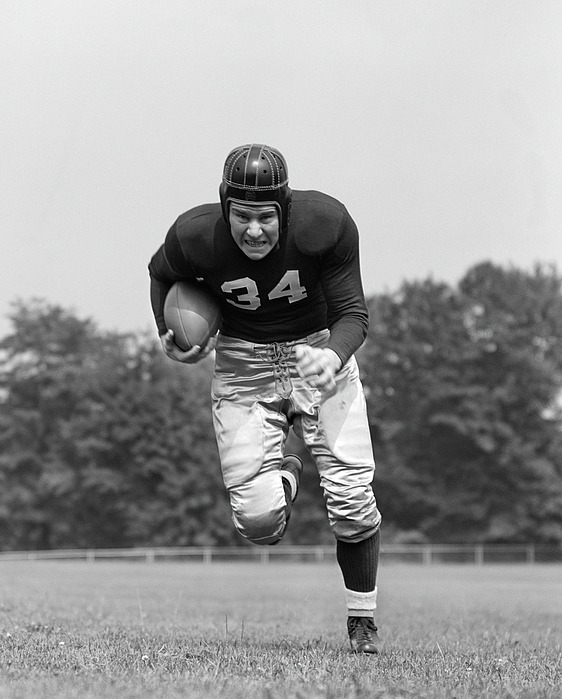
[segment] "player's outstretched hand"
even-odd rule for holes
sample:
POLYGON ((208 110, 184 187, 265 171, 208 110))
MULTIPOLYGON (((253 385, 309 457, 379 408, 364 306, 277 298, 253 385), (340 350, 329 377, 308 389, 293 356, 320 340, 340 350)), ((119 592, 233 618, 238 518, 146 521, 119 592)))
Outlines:
POLYGON ((332 350, 328 348, 317 348, 302 344, 295 345, 295 354, 297 361, 297 370, 300 376, 311 386, 323 392, 328 392, 334 389, 336 385, 335 376, 341 367, 341 360, 337 354, 332 350))
POLYGON ((161 342, 164 353, 170 358, 183 363, 192 364, 199 362, 209 354, 215 347, 217 338, 216 335, 210 338, 203 348, 197 345, 186 351, 179 348, 174 341, 174 334, 172 330, 168 330, 165 334, 160 337, 161 342))

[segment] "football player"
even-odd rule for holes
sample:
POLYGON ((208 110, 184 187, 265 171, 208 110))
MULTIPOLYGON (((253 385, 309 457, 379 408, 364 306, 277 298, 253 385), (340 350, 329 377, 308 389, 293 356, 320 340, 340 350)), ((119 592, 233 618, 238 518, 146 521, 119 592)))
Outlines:
POLYGON ((229 494, 234 525, 243 536, 257 544, 276 544, 283 537, 299 487, 303 464, 297 456, 283 454, 290 426, 308 447, 317 467, 330 525, 337 542, 337 560, 343 576, 348 614, 347 629, 353 651, 378 654, 380 642, 374 621, 381 518, 372 488, 375 466, 363 391, 354 354, 367 336, 368 314, 361 281, 357 227, 343 204, 322 192, 290 190, 286 160, 278 150, 260 143, 236 147, 227 157, 219 190, 220 202, 198 206, 179 216, 150 262, 151 301, 164 352, 169 358, 190 364, 199 361, 216 348, 212 389, 213 419, 224 482, 229 494), (167 292, 175 281, 201 279, 221 302, 222 330, 203 347, 196 346, 185 352, 178 348, 164 321, 163 308, 167 292))

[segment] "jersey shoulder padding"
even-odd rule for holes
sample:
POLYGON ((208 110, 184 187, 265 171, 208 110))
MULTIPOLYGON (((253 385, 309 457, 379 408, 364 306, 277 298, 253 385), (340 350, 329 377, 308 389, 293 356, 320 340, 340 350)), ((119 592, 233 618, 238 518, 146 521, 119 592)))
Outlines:
POLYGON ((293 190, 293 194, 289 229, 291 234, 294 235, 296 246, 303 254, 316 256, 324 254, 335 247, 341 236, 346 234, 347 227, 356 228, 345 206, 336 199, 324 193, 312 190, 307 191, 293 190))

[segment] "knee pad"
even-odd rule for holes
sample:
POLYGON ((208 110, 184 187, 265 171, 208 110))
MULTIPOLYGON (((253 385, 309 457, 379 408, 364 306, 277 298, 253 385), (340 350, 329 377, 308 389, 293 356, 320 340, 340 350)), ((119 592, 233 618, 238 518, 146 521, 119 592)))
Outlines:
POLYGON ((233 512, 232 517, 234 525, 240 534, 253 543, 261 545, 265 545, 277 543, 282 538, 285 527, 285 517, 284 512, 276 512, 254 513, 236 511, 233 506, 233 512))
POLYGON ((243 537, 257 544, 269 544, 277 542, 283 535, 286 524, 285 507, 286 509, 285 495, 281 477, 278 471, 263 474, 247 482, 230 489, 229 494, 233 521, 236 528, 243 537))

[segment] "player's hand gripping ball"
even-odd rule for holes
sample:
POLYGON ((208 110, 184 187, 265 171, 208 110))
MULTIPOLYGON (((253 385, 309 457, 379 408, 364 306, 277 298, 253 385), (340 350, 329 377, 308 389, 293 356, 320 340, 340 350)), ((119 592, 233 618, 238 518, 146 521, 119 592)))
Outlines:
POLYGON ((219 303, 211 293, 202 283, 195 281, 182 281, 174 284, 170 289, 165 300, 164 311, 164 318, 168 332, 162 339, 164 349, 171 358, 189 362, 202 358, 194 348, 204 349, 210 340, 214 344, 213 339, 220 327, 221 319, 219 303), (174 344, 181 352, 172 352, 174 344))

